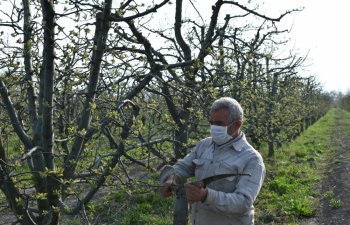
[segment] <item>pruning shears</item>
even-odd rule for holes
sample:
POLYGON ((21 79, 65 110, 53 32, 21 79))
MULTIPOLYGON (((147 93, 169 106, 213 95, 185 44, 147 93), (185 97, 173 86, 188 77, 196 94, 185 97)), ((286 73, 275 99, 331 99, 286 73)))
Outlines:
MULTIPOLYGON (((227 174, 221 174, 208 177, 201 180, 196 181, 188 183, 197 186, 200 188, 206 188, 207 185, 215 181, 225 178, 235 176, 251 176, 251 174, 245 173, 231 173, 227 174)), ((176 190, 178 187, 184 185, 182 184, 177 184, 173 182, 172 183, 163 185, 160 187, 166 187, 171 190, 176 190)))

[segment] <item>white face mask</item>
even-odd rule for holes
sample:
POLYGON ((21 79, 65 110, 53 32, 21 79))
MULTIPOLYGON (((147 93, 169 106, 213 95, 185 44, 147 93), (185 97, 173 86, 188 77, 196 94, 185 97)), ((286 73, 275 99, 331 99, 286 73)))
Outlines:
POLYGON ((224 126, 212 125, 210 126, 212 139, 216 144, 220 145, 225 143, 231 139, 232 137, 227 132, 228 126, 224 126))

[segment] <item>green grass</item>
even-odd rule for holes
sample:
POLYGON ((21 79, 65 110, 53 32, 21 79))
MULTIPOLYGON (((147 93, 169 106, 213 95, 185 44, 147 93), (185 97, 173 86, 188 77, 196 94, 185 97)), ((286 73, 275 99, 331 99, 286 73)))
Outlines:
POLYGON ((330 208, 335 209, 340 208, 342 205, 342 201, 339 199, 335 198, 334 193, 332 187, 331 189, 327 191, 323 194, 324 198, 328 200, 328 205, 329 203, 330 208))
MULTIPOLYGON (((112 190, 111 192, 103 194, 103 197, 91 202, 86 208, 86 217, 91 224, 126 225, 172 225, 173 200, 170 198, 164 199, 159 197, 156 192, 139 193, 135 192, 132 193, 120 190, 112 190)), ((62 215, 61 224, 82 224, 83 219, 80 215, 72 216, 62 215)))
POLYGON ((331 208, 334 209, 340 208, 342 204, 341 200, 333 198, 331 200, 330 198, 330 203, 329 203, 331 208))
POLYGON ((172 223, 171 213, 170 213, 173 209, 173 204, 171 199, 161 199, 155 192, 141 193, 135 193, 131 195, 121 191, 116 193, 112 193, 104 198, 103 204, 98 203, 98 208, 94 210, 90 210, 90 217, 94 218, 94 214, 99 215, 101 219, 98 224, 110 224, 127 225, 131 224, 140 225, 171 225, 172 223), (101 212, 103 212, 107 215, 101 216, 101 212), (109 208, 109 213, 106 212, 106 208, 109 208), (102 218, 110 218, 107 220, 102 218))
MULTIPOLYGON (((315 216, 318 209, 319 202, 322 197, 320 190, 320 186, 324 173, 327 168, 327 163, 331 162, 334 155, 339 147, 332 144, 332 133, 336 125, 336 118, 339 117, 346 121, 350 121, 350 113, 337 109, 331 109, 328 113, 308 129, 293 142, 277 150, 273 158, 267 158, 267 149, 262 150, 267 170, 267 175, 262 189, 256 203, 256 224, 297 224, 302 218, 315 216)), ((341 206, 341 202, 331 196, 329 203, 332 208, 336 208, 341 206)))

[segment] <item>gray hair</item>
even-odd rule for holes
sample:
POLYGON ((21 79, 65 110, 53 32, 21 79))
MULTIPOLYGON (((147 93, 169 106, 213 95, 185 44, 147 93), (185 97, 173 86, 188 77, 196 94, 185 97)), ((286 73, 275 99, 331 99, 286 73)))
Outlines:
POLYGON ((210 113, 215 112, 222 108, 225 108, 229 110, 229 121, 242 120, 243 120, 243 110, 240 104, 234 99, 230 97, 222 97, 214 101, 211 107, 210 113))

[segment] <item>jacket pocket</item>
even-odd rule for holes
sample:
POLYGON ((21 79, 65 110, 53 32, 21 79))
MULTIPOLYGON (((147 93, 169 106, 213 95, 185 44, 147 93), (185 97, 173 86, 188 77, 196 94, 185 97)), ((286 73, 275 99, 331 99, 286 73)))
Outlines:
MULTIPOLYGON (((212 183, 212 185, 208 186, 216 190, 228 193, 234 192, 235 188, 236 190, 236 185, 238 180, 237 176, 233 176, 235 175, 220 179, 212 183)), ((237 173, 237 170, 230 165, 229 165, 226 163, 220 163, 216 169, 214 170, 215 175, 232 174, 237 173)))
POLYGON ((206 177, 206 175, 207 169, 205 165, 209 164, 207 159, 195 159, 191 162, 194 164, 195 168, 195 176, 197 180, 200 180, 206 177))
MULTIPOLYGON (((221 162, 215 170, 215 175, 230 174, 234 174, 238 173, 238 169, 233 166, 228 164, 224 162, 221 162)), ((236 176, 232 175, 234 176, 230 176, 226 178, 223 178, 229 181, 233 181, 234 180, 236 176)))

